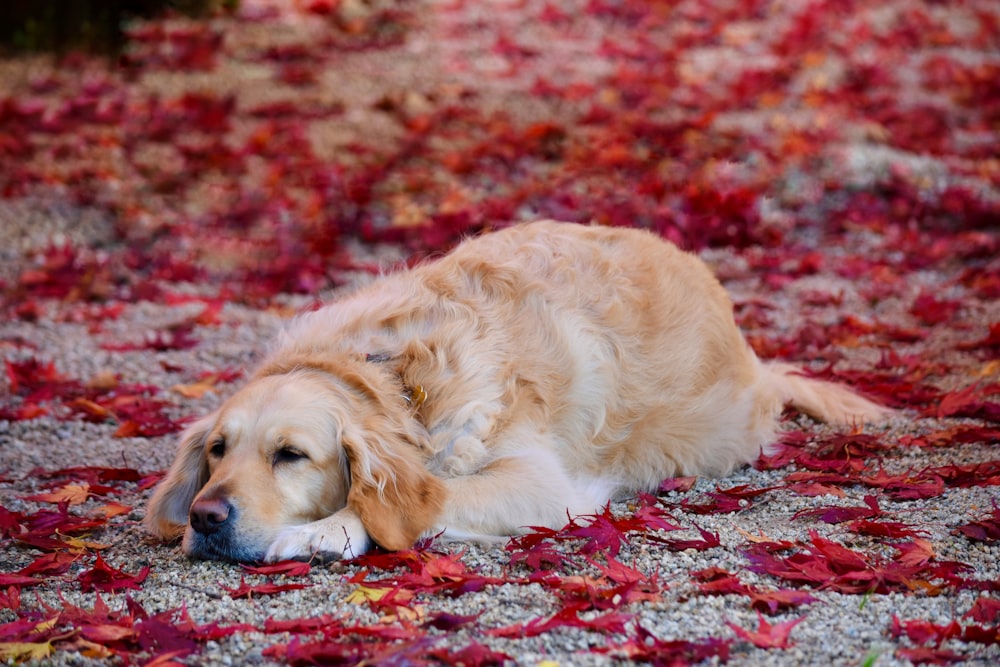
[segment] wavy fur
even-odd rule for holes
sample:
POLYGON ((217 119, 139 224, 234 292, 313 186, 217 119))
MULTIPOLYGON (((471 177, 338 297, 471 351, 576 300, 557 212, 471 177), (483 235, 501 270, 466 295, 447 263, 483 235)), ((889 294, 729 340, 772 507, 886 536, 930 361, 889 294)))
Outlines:
POLYGON ((787 402, 820 419, 843 423, 883 419, 888 411, 842 386, 805 377, 786 364, 761 364, 738 331, 727 294, 702 261, 645 232, 539 221, 467 241, 441 260, 381 278, 353 294, 293 321, 247 386, 183 437, 179 459, 151 500, 147 526, 165 538, 175 533, 187 503, 195 520, 185 527, 184 549, 193 556, 244 560, 356 555, 375 543, 391 549, 407 548, 421 535, 487 539, 517 533, 532 525, 561 526, 568 515, 595 511, 610 499, 653 488, 665 477, 676 475, 723 475, 753 459, 773 441, 778 415, 787 402), (212 444, 225 440, 224 456, 212 455, 212 444))

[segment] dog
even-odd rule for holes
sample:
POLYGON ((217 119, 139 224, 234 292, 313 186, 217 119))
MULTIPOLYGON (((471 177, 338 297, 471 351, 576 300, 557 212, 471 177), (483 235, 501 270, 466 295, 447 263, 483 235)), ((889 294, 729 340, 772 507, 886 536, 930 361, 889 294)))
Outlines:
POLYGON ((444 258, 381 277, 355 293, 293 320, 242 389, 182 433, 175 461, 151 497, 144 525, 166 541, 183 536, 182 549, 190 557, 244 562, 357 557, 376 545, 388 550, 407 549, 424 535, 456 540, 495 540, 525 532, 530 526, 562 527, 570 516, 595 513, 611 500, 654 489, 667 477, 685 475, 721 476, 754 459, 772 443, 786 403, 821 421, 844 424, 880 421, 891 412, 844 386, 803 376, 793 365, 760 362, 737 328, 728 294, 701 260, 646 231, 543 221, 509 227, 464 242, 444 258))

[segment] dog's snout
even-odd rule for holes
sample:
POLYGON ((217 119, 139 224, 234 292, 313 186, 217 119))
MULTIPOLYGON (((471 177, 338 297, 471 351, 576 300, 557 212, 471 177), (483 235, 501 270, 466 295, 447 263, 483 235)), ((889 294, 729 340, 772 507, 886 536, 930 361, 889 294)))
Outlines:
POLYGON ((208 498, 195 501, 191 507, 189 517, 191 526, 196 532, 206 535, 215 533, 223 527, 229 519, 233 509, 232 505, 224 499, 208 498))

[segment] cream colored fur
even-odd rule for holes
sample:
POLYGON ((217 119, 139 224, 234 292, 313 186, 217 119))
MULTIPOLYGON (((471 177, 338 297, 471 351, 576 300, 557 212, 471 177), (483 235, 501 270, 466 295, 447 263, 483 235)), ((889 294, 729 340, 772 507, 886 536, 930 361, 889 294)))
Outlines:
POLYGON ((471 239, 440 260, 381 278, 354 294, 294 320, 246 387, 184 434, 177 460, 151 499, 146 524, 164 538, 184 534, 184 550, 192 556, 244 560, 352 556, 376 543, 393 550, 408 547, 421 536, 440 533, 456 539, 487 539, 520 533, 528 526, 560 527, 570 515, 595 512, 610 499, 655 488, 663 478, 678 475, 723 475, 757 457, 773 440, 779 413, 788 402, 820 420, 847 423, 882 419, 888 411, 839 385, 809 379, 787 364, 761 364, 738 331, 726 293, 702 261, 645 232, 539 221, 471 239))

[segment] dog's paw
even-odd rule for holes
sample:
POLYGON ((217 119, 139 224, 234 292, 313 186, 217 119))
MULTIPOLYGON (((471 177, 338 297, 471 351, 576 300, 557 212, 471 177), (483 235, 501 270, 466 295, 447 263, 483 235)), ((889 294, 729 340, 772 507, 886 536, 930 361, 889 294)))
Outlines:
POLYGON ((269 562, 293 559, 298 560, 307 560, 318 557, 323 560, 351 559, 368 551, 372 547, 372 542, 360 519, 353 512, 341 511, 328 518, 302 525, 287 528, 280 532, 267 551, 265 560, 269 562))

